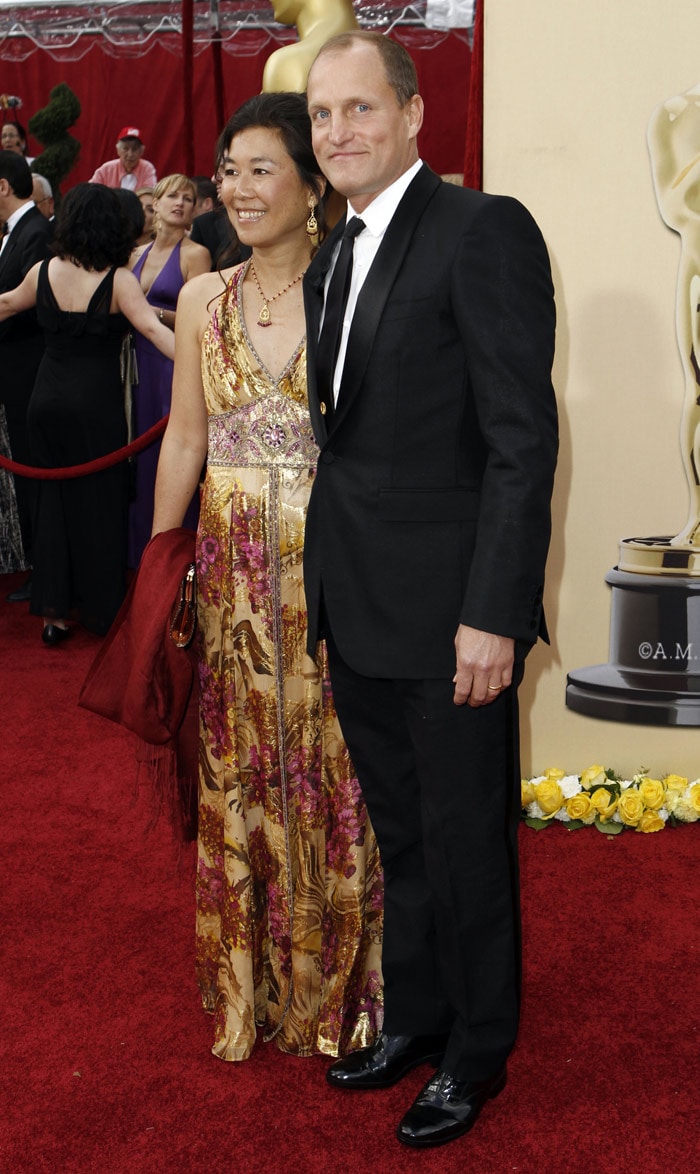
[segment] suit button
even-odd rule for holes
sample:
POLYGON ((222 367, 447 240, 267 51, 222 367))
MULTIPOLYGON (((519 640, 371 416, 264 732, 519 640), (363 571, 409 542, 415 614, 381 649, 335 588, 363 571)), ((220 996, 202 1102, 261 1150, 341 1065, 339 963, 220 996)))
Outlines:
POLYGON ((321 401, 319 407, 320 405, 320 410, 322 415, 325 415, 327 411, 327 407, 325 402, 321 401))
POLYGON ((321 455, 321 461, 326 464, 330 464, 334 462, 335 457, 333 453, 329 451, 324 451, 321 455))

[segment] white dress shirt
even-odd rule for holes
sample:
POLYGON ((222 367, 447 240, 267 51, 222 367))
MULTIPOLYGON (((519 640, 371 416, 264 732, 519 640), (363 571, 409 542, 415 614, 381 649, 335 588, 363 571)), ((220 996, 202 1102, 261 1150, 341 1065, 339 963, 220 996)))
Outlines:
MULTIPOLYGON (((355 239, 354 243, 352 275, 342 328, 342 332, 333 380, 334 402, 337 403, 351 323, 358 297, 388 227, 409 185, 422 166, 420 159, 373 200, 361 214, 355 211, 348 201, 347 222, 355 215, 362 219, 366 227, 355 239)), ((340 239, 326 278, 325 290, 327 291, 340 247, 340 239)))

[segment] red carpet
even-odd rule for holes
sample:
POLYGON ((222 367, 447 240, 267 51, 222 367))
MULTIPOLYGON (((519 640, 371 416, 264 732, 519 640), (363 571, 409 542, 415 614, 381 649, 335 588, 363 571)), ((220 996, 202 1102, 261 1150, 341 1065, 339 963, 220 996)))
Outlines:
POLYGON ((384 1093, 344 1095, 324 1085, 325 1059, 297 1060, 261 1044, 249 1063, 229 1066, 210 1055, 211 1023, 199 1008, 193 970, 193 894, 187 868, 178 880, 171 836, 163 821, 146 836, 150 808, 145 793, 134 802, 132 763, 127 735, 75 706, 79 686, 99 642, 78 629, 68 645, 48 650, 40 642, 40 625, 23 604, 5 604, 5 595, 23 579, 0 576, 0 626, 2 703, 0 853, 0 1170, 125 1174, 230 1171, 234 1174, 448 1172, 552 1174, 695 1174, 700 1168, 698 1013, 700 1005, 700 927, 696 892, 700 825, 608 839, 593 830, 522 831, 525 972, 522 1032, 510 1065, 508 1088, 484 1113, 471 1136, 426 1154, 404 1149, 393 1137, 395 1124, 429 1073, 422 1068, 384 1093))

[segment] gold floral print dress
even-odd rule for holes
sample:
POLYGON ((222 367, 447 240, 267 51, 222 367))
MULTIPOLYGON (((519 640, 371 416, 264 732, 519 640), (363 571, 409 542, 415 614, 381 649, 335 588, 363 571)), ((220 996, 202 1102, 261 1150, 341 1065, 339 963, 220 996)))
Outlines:
POLYGON ((226 1060, 247 1059, 256 1040, 256 1025, 284 1051, 302 1056, 317 1052, 335 1056, 371 1043, 382 1024, 381 972, 382 880, 377 847, 334 711, 325 661, 319 670, 305 652, 306 615, 302 576, 303 525, 318 453, 308 418, 303 339, 278 380, 272 378, 255 352, 244 324, 240 295, 245 266, 236 270, 202 340, 202 370, 208 417, 208 455, 197 542, 198 609, 200 664, 199 834, 197 876, 197 973, 205 1008, 215 1014, 214 1054, 226 1060))

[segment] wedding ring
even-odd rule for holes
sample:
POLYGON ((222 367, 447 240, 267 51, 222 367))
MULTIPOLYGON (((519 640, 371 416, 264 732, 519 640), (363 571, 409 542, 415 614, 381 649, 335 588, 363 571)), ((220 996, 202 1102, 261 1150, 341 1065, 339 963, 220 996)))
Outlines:
POLYGON ((487 686, 487 689, 491 691, 501 691, 502 686, 489 686, 491 685, 487 686))

